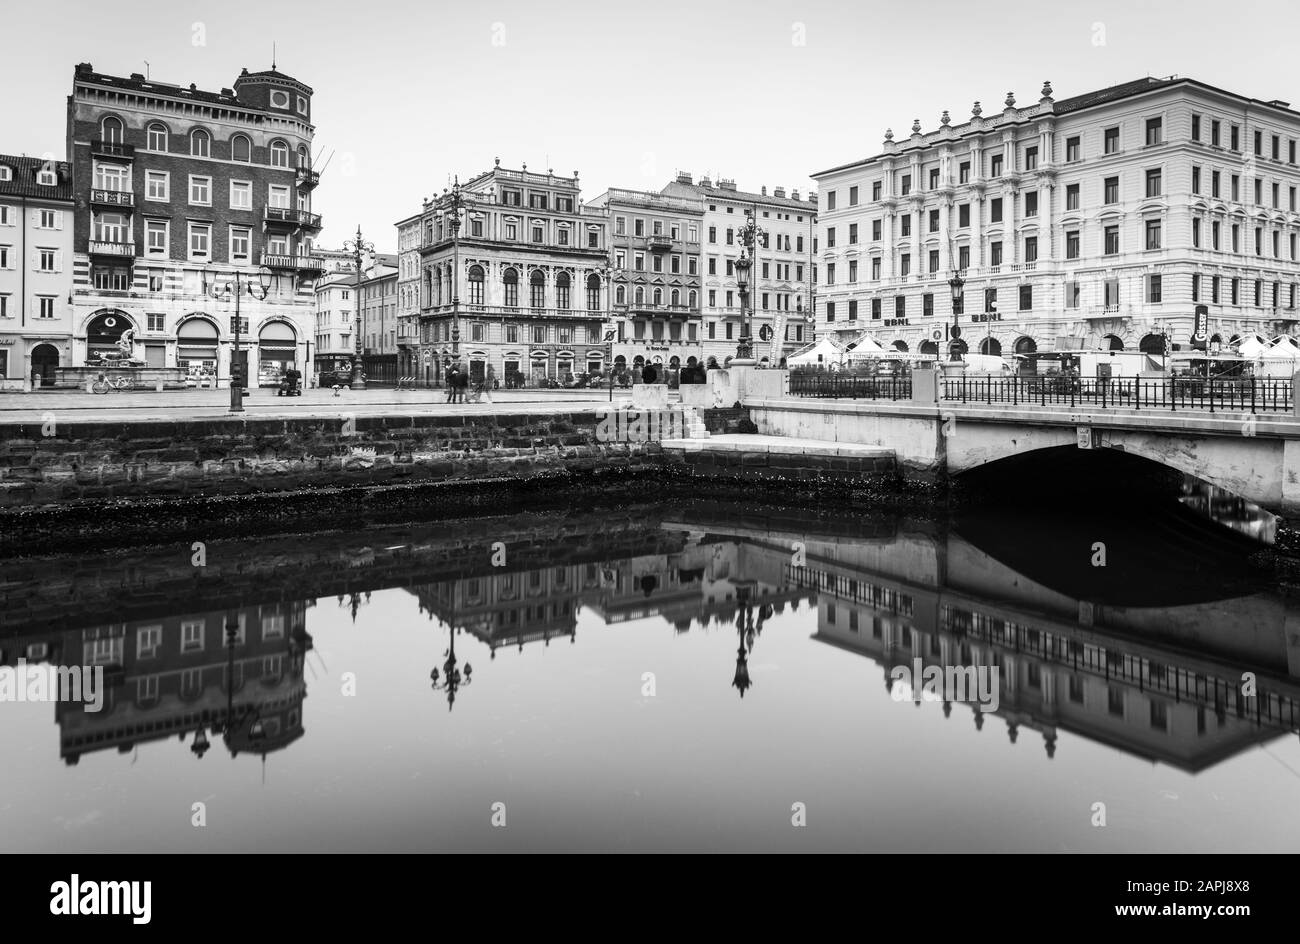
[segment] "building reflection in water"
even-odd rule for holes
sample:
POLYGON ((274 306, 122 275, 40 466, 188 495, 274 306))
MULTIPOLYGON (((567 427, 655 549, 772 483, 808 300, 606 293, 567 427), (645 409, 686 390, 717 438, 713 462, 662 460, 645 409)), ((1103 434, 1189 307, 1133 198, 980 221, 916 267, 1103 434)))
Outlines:
MULTIPOLYGON (((1069 595, 1039 575, 1017 572, 954 532, 918 522, 865 523, 800 516, 740 522, 727 510, 657 508, 613 535, 611 522, 591 515, 554 516, 553 528, 566 540, 535 536, 508 544, 510 566, 471 565, 496 535, 406 543, 383 534, 362 555, 349 545, 350 567, 331 570, 310 566, 309 554, 340 554, 336 549, 304 548, 302 565, 279 559, 280 573, 302 573, 317 598, 337 598, 356 615, 373 588, 401 587, 416 598, 416 611, 449 632, 446 650, 430 672, 432 687, 452 705, 474 674, 464 657, 465 633, 496 654, 561 639, 576 645, 578 615, 586 610, 598 624, 665 623, 676 633, 734 629, 738 640, 730 683, 743 699, 753 686, 748 665, 765 626, 776 620, 783 630, 816 621, 812 640, 876 662, 888 689, 893 668, 920 659, 926 665, 998 668, 998 715, 1014 743, 1027 731, 1038 734, 1049 759, 1063 730, 1130 754, 1197 772, 1256 744, 1300 729, 1300 639, 1285 630, 1300 620, 1296 605, 1275 593, 1250 593, 1192 606, 1117 606, 1069 595), (1257 696, 1242 693, 1243 671, 1257 678, 1257 696), (790 551, 795 543, 807 549, 797 565, 790 551), (808 615, 779 620, 789 607, 808 615)), ((267 755, 303 736, 304 657, 313 644, 305 623, 310 601, 242 606, 74 629, 36 630, 0 639, 3 659, 103 666, 111 683, 104 710, 94 714, 73 703, 56 706, 61 755, 71 765, 85 752, 133 747, 175 735, 201 757, 218 735, 230 754, 267 755)), ((293 587, 272 571, 261 579, 268 596, 286 597, 293 587)), ((32 615, 54 603, 25 585, 21 603, 32 615)), ((940 691, 944 716, 952 715, 959 693, 940 691)), ((114 563, 103 561, 95 584, 112 583, 114 563)), ((967 701, 976 730, 986 725, 986 713, 967 701)))
POLYGON ((303 735, 304 661, 313 642, 305 627, 306 602, 251 606, 44 633, 4 640, 4 662, 13 666, 20 657, 32 662, 103 667, 107 693, 102 709, 95 712, 78 703, 57 702, 55 714, 60 733, 60 753, 66 764, 76 764, 84 753, 113 749, 128 754, 142 743, 191 737, 194 754, 201 758, 208 749, 208 731, 220 736, 232 756, 245 751, 262 757, 286 747, 303 735))
POLYGON ((1278 518, 1257 505, 1221 488, 1185 475, 1180 501, 1187 507, 1223 525, 1266 544, 1275 544, 1278 518))

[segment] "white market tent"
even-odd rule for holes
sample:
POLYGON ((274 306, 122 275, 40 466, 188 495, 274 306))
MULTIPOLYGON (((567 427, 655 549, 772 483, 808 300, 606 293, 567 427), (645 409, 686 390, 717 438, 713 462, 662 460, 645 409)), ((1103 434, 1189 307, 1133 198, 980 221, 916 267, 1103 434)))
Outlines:
POLYGON ((828 336, 825 336, 814 345, 787 358, 787 365, 791 367, 806 366, 820 366, 841 365, 845 358, 845 350, 828 336))
POLYGON ((846 356, 850 361, 868 358, 875 358, 897 354, 898 352, 885 346, 875 338, 867 334, 863 334, 850 343, 851 350, 846 351, 846 356))

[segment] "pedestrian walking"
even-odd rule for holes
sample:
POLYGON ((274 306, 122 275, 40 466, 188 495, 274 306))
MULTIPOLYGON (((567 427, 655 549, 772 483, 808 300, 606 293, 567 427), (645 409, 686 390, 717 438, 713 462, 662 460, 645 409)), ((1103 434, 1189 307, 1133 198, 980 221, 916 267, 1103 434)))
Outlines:
POLYGON ((446 376, 447 395, 446 400, 447 403, 454 403, 458 387, 457 383, 458 377, 458 371, 454 365, 448 369, 446 376))
POLYGON ((494 367, 488 364, 486 371, 485 380, 483 386, 483 398, 489 403, 493 402, 492 397, 492 392, 496 384, 496 377, 494 367))
POLYGON ((457 396, 460 403, 465 403, 466 392, 469 386, 470 378, 467 371, 459 370, 457 376, 457 396))

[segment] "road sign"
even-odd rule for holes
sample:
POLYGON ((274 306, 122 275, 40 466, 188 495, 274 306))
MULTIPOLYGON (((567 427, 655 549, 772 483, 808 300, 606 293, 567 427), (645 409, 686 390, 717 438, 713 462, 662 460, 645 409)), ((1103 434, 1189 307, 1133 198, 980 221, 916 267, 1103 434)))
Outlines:
POLYGON ((955 340, 961 338, 961 330, 959 326, 953 325, 950 331, 951 338, 955 340))
POLYGON ((603 343, 611 343, 615 341, 617 334, 617 329, 612 327, 608 327, 604 329, 603 336, 603 343))

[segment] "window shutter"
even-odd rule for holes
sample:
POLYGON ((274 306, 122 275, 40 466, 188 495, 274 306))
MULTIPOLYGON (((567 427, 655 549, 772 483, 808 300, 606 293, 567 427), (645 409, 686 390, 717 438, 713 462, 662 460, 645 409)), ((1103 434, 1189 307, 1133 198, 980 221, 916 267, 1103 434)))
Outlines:
POLYGON ((54 220, 56 229, 62 230, 63 226, 63 211, 54 211, 54 220))
POLYGON ((54 257, 55 272, 62 272, 63 268, 63 250, 57 250, 54 257))

